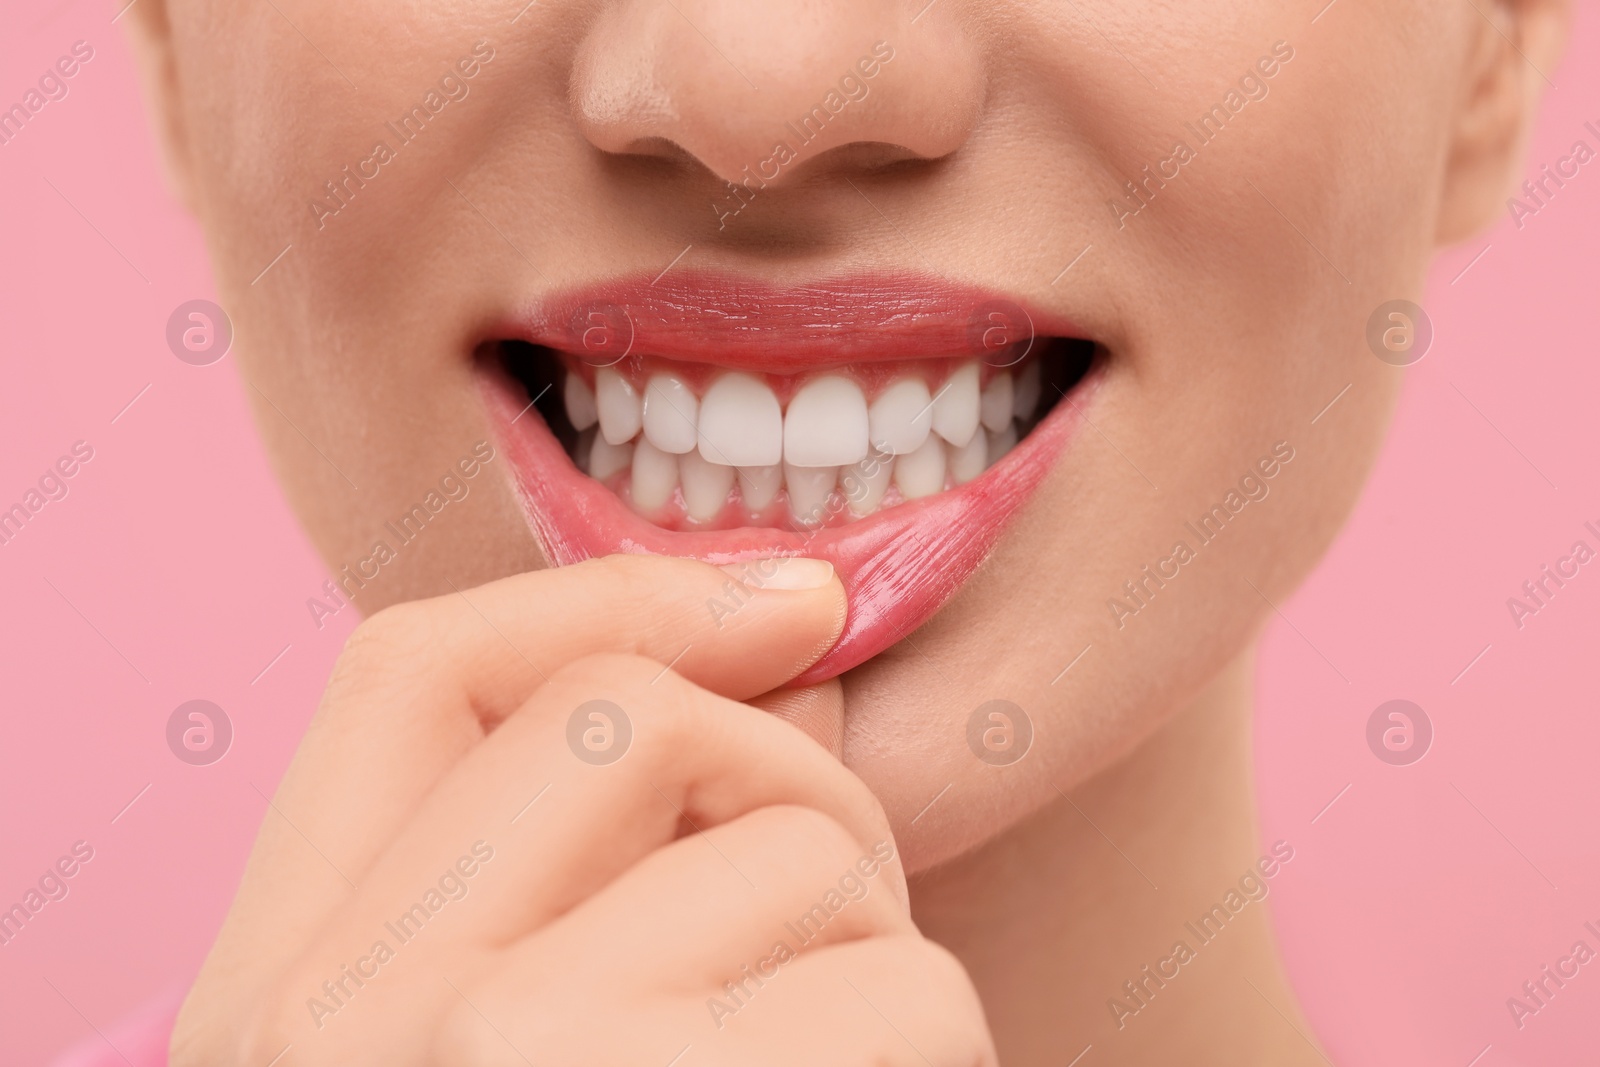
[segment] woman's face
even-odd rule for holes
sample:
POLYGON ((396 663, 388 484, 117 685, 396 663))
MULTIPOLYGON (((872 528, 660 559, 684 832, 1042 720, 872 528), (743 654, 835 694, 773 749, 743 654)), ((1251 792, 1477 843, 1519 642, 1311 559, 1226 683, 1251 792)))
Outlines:
POLYGON ((886 803, 910 867, 923 867, 981 842, 1128 750, 1234 658, 1335 535, 1376 451, 1400 374, 1369 348, 1368 319, 1385 302, 1417 296, 1426 259, 1457 195, 1452 146, 1480 16, 1468 5, 1412 0, 1377 14, 1359 4, 1093 2, 561 0, 417 4, 145 0, 145 30, 170 37, 166 116, 177 182, 204 224, 248 393, 292 503, 363 611, 606 550, 659 550, 722 560, 797 551, 834 560, 855 607, 845 645, 814 677, 845 671, 846 761, 886 803), (581 437, 593 389, 604 423, 581 437))

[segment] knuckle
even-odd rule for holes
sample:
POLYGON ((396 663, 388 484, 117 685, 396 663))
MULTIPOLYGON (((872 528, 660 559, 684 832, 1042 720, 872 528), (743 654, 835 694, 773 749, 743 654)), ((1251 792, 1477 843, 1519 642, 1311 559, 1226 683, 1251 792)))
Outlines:
POLYGON ((466 982, 454 1006, 444 1013, 433 1033, 428 1063, 437 1067, 527 1067, 528 1060, 518 1049, 554 1049, 569 1045, 573 1020, 586 1017, 570 1000, 544 988, 517 980, 514 995, 510 996, 504 982, 511 976, 502 974, 498 981, 466 982), (497 1027, 490 1019, 504 1020, 497 1027))
POLYGON ((911 971, 926 987, 928 995, 952 1010, 950 1018, 958 1029, 984 1038, 987 1032, 981 1001, 970 975, 958 958, 948 949, 926 938, 918 936, 910 939, 915 965, 911 971))
POLYGON ((346 710, 347 698, 372 691, 375 686, 401 684, 413 677, 425 661, 422 656, 430 641, 432 626, 427 610, 416 604, 406 603, 385 608, 363 620, 348 639, 336 660, 327 685, 320 714, 331 715, 346 710))
POLYGON ((970 975, 954 954, 942 946, 919 935, 913 934, 895 938, 895 972, 905 984, 906 1003, 919 1005, 918 1017, 912 1025, 922 1034, 926 1049, 932 1051, 936 1062, 969 1067, 992 1067, 996 1064, 995 1053, 984 1009, 970 975))
POLYGON ((911 940, 910 949, 917 958, 919 972, 927 975, 931 985, 971 994, 976 1001, 976 992, 969 975, 962 963, 949 949, 927 938, 917 937, 911 940))
POLYGON ((538 696, 517 713, 541 724, 539 730, 565 731, 565 743, 581 762, 602 766, 617 766, 622 779, 643 787, 663 777, 672 778, 691 763, 697 741, 703 744, 715 724, 706 714, 709 708, 705 691, 673 673, 655 660, 636 654, 609 652, 586 655, 555 670, 538 696))
POLYGON ((398 662, 405 662, 428 646, 435 629, 431 609, 423 602, 405 602, 384 608, 363 620, 348 639, 339 659, 338 669, 349 671, 398 662))
POLYGON ((550 678, 551 689, 559 695, 555 701, 556 710, 575 708, 595 698, 613 701, 632 719, 633 744, 649 764, 682 755, 682 746, 700 734, 701 714, 700 690, 655 660, 637 654, 609 652, 586 655, 559 668, 550 678))
POLYGON ((756 810, 750 815, 751 829, 766 840, 784 843, 783 855, 796 858, 808 868, 832 871, 852 866, 862 851, 862 846, 848 829, 833 817, 817 809, 801 805, 776 805, 756 810))

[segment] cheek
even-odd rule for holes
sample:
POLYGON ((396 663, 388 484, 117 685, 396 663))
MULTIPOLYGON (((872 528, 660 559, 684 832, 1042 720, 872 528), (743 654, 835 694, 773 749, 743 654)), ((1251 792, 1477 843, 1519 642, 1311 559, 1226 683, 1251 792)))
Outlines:
MULTIPOLYGON (((1188 525, 1221 500, 1246 464, 1270 450, 1271 441, 1239 450, 1228 439, 1214 442, 1192 472, 1148 467, 1166 491, 1158 495, 1111 454, 1104 485, 1087 489, 1097 474, 1060 471, 975 580, 914 637, 846 676, 846 764, 868 784, 887 810, 909 870, 924 870, 990 840, 1132 751, 1167 724, 1247 651, 1271 610, 1263 596, 1279 604, 1319 558, 1354 503, 1381 438, 1395 391, 1390 382, 1369 381, 1340 401, 1342 424, 1295 438, 1296 455, 1273 480, 1269 498, 1247 504, 1211 543, 1202 545, 1188 525), (1000 701, 1028 724, 1012 737, 1031 735, 1025 757, 1009 763, 985 752, 983 732, 996 724, 982 710, 1000 701), (1150 578, 1180 539, 1195 547, 1195 556, 1159 584, 1150 578), (1125 584, 1142 582, 1144 606, 1118 624, 1110 602, 1130 603, 1125 584), (1179 492, 1185 478, 1212 491, 1179 492)), ((1202 418, 1184 424, 1187 433, 1204 434, 1209 421, 1202 418)))
MULTIPOLYGON (((976 579, 911 639, 846 676, 846 762, 885 804, 910 869, 923 869, 982 843, 1125 755, 1165 725, 1250 646, 1263 622, 1316 563, 1352 508, 1382 439, 1402 373, 1381 363, 1357 342, 1307 354, 1292 372, 1266 379, 1270 359, 1216 351, 1199 355, 1226 372, 1212 387, 1150 393, 1127 370, 1106 383, 1092 418, 1123 455, 1093 432, 1081 436, 976 579), (1031 723, 1032 743, 1024 759, 1008 765, 986 760, 973 740, 973 718, 993 700, 1015 704, 1031 723), (1295 447, 1262 500, 1248 502, 1205 544, 1196 525, 1280 439, 1295 447), (1348 384, 1352 387, 1314 426, 1309 420, 1348 384), (1179 540, 1194 550, 1188 563, 1172 563, 1179 540), (1112 602, 1138 607, 1119 619, 1112 602), (1127 582, 1141 592, 1142 607, 1129 598, 1127 582), (1322 375, 1307 372, 1320 361, 1329 367, 1322 375)), ((1261 337, 1262 352, 1285 350, 1261 337)))

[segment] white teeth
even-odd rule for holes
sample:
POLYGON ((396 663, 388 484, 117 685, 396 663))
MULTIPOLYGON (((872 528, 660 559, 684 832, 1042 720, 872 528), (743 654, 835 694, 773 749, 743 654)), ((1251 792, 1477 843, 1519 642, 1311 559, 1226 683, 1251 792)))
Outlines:
POLYGON ((630 442, 615 446, 597 434, 593 440, 587 459, 587 473, 593 478, 599 481, 605 481, 618 472, 628 468, 632 465, 634 447, 630 442))
POLYGON ((780 466, 743 467, 736 468, 742 497, 746 510, 752 513, 765 509, 775 498, 783 483, 783 471, 780 466))
POLYGON ((975 362, 965 364, 956 370, 939 390, 934 405, 932 427, 935 433, 957 447, 964 446, 972 439, 979 425, 979 406, 978 367, 975 362))
POLYGON ((671 498, 679 480, 679 466, 678 457, 660 450, 642 438, 636 443, 632 459, 631 495, 635 509, 645 513, 658 512, 671 498))
POLYGON ((992 465, 1009 452, 1017 444, 1018 436, 1015 424, 1011 423, 999 433, 988 433, 987 438, 987 464, 992 465))
POLYGON ((850 379, 835 375, 827 375, 807 381, 791 398, 784 420, 784 459, 787 464, 804 467, 838 467, 858 462, 867 455, 869 420, 867 404, 860 388, 850 379))
POLYGON ((984 472, 986 465, 988 446, 987 435, 983 432, 975 432, 969 441, 963 446, 949 446, 949 471, 954 484, 961 485, 972 480, 984 472))
POLYGON ((1013 413, 1016 418, 1026 422, 1031 418, 1037 409, 1042 393, 1042 377, 1040 365, 1037 361, 1029 361, 1016 376, 1013 392, 1013 413))
POLYGON ((735 479, 735 468, 709 462, 694 451, 687 451, 679 457, 679 471, 686 512, 691 519, 704 522, 715 519, 722 511, 726 504, 735 479))
POLYGON ((602 436, 611 444, 620 445, 634 438, 640 431, 642 415, 640 398, 632 384, 614 370, 603 368, 596 372, 596 405, 602 436))
POLYGON ((699 401, 688 385, 680 378, 672 374, 658 373, 650 378, 646 387, 643 402, 642 427, 646 438, 659 449, 674 454, 688 453, 695 449, 698 441, 697 420, 699 401))
POLYGON ((783 418, 776 396, 761 380, 746 374, 730 373, 717 378, 700 402, 698 445, 700 454, 710 462, 728 466, 753 467, 777 465, 783 458, 783 418))
POLYGON ((1000 371, 993 376, 980 395, 980 421, 989 432, 999 433, 1009 425, 1013 417, 1014 395, 1013 379, 1009 371, 1000 371))
POLYGON ((909 377, 896 380, 884 389, 872 403, 869 410, 869 438, 874 447, 886 453, 898 455, 914 451, 922 445, 930 431, 933 417, 933 407, 927 386, 921 378, 909 377))
POLYGON ((944 443, 937 438, 930 436, 919 449, 897 458, 893 475, 895 483, 905 498, 912 499, 933 495, 944 489, 946 462, 944 443))
POLYGON ((858 463, 843 469, 840 474, 839 484, 851 512, 858 517, 869 514, 878 508, 886 492, 892 476, 895 460, 893 456, 874 451, 858 463))
POLYGON ((803 525, 818 525, 826 518, 826 504, 838 478, 838 470, 834 467, 800 467, 785 463, 783 470, 791 516, 803 525))
POLYGON ((595 395, 586 382, 576 373, 569 371, 566 376, 564 387, 564 401, 568 420, 577 431, 584 431, 595 425, 598 419, 595 395))
POLYGON ((717 524, 731 503, 749 521, 771 509, 782 492, 795 523, 806 528, 840 520, 832 508, 847 507, 846 520, 862 518, 882 509, 892 483, 905 501, 920 499, 972 481, 1013 449, 1039 407, 1042 381, 1038 363, 997 371, 980 390, 981 365, 972 361, 956 367, 934 395, 919 373, 890 380, 869 406, 862 388, 844 374, 830 373, 799 382, 785 410, 762 376, 723 372, 698 399, 685 376, 666 370, 653 371, 642 389, 611 367, 597 369, 593 387, 571 372, 563 385, 568 420, 580 431, 571 452, 578 467, 602 483, 631 470, 627 493, 635 510, 657 521, 717 524))

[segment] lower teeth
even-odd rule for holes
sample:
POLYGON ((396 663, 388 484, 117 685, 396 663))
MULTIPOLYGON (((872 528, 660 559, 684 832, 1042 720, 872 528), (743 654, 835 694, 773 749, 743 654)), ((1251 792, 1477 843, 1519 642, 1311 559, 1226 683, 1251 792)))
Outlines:
POLYGON ((579 468, 629 501, 636 512, 667 525, 723 526, 766 525, 786 517, 801 528, 820 526, 832 520, 854 521, 902 502, 930 496, 974 480, 1013 449, 1024 431, 1021 420, 1012 418, 999 433, 979 426, 964 446, 956 446, 931 433, 917 450, 898 456, 873 449, 864 460, 850 466, 804 467, 786 463, 765 467, 733 467, 709 462, 696 449, 676 455, 657 448, 641 433, 621 445, 609 444, 595 425, 581 432, 573 456, 579 468))
POLYGON ((903 502, 929 496, 972 481, 1009 452, 1018 443, 1019 431, 1015 423, 999 434, 979 429, 967 446, 957 448, 932 435, 922 448, 900 457, 873 452, 863 462, 847 467, 804 468, 790 465, 750 468, 727 467, 704 460, 697 451, 678 455, 662 452, 641 437, 621 445, 610 445, 592 427, 581 434, 574 453, 578 468, 627 499, 640 514, 670 523, 679 516, 699 525, 753 525, 785 514, 799 526, 821 525, 836 516, 855 520, 903 502))

